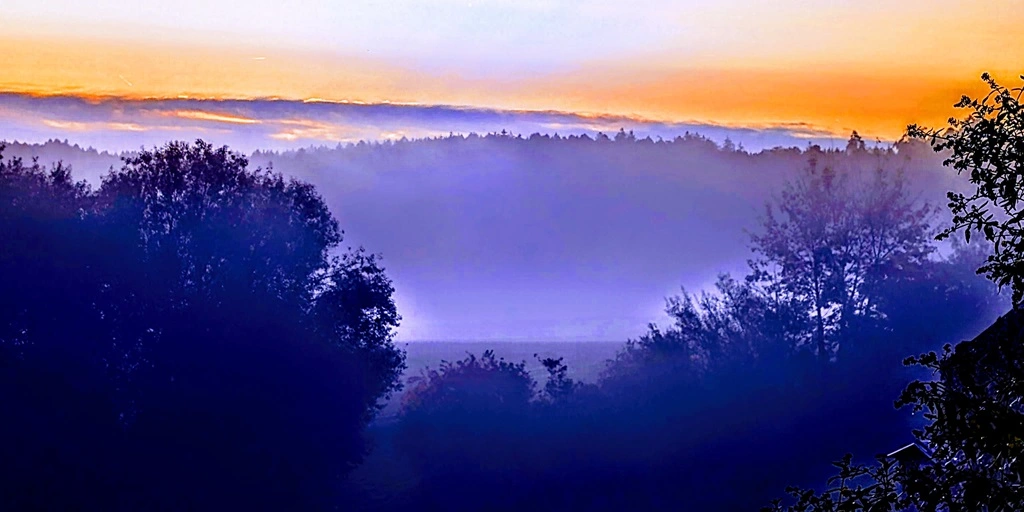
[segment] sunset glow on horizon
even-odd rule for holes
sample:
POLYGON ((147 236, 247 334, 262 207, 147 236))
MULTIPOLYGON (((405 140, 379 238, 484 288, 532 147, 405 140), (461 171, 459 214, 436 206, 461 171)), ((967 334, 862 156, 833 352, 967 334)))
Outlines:
MULTIPOLYGON (((953 112, 952 105, 964 92, 979 92, 981 71, 1012 80, 1024 69, 1024 45, 1017 30, 1024 22, 1024 3, 1014 0, 977 5, 956 1, 814 5, 793 0, 766 7, 752 2, 651 2, 635 9, 611 2, 595 2, 575 9, 568 3, 539 0, 524 2, 394 2, 385 7, 358 1, 342 9, 315 1, 290 9, 260 0, 231 16, 191 0, 172 9, 148 0, 130 8, 108 0, 88 9, 69 2, 49 2, 46 9, 24 1, 5 14, 15 28, 0 38, 0 92, 31 96, 62 96, 87 99, 281 99, 363 104, 446 105, 516 111, 555 111, 666 122, 690 122, 742 127, 800 124, 839 136, 856 129, 870 137, 898 139, 908 123, 942 124, 953 112)), ((194 119, 221 114, 192 112, 194 119)))

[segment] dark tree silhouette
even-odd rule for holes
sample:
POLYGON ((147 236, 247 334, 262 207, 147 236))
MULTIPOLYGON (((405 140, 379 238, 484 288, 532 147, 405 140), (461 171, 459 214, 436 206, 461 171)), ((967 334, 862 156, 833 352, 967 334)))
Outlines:
MULTIPOLYGON (((911 382, 904 390, 895 404, 922 413, 927 423, 912 433, 929 451, 928 457, 914 464, 902 464, 869 472, 876 480, 895 484, 883 511, 892 507, 955 511, 1007 511, 1024 509, 1024 429, 1024 408, 1020 405, 1024 392, 1024 357, 1021 341, 1024 336, 1024 314, 1019 307, 1024 289, 1024 239, 1020 227, 1021 182, 1018 175, 1024 153, 1024 127, 1020 101, 1023 90, 1004 88, 986 74, 981 77, 990 86, 990 93, 979 100, 965 96, 955 106, 970 111, 965 119, 952 119, 946 130, 925 129, 915 125, 908 127, 908 136, 928 139, 936 151, 949 151, 945 164, 960 173, 968 170, 975 192, 968 196, 954 192, 949 194, 953 223, 938 236, 942 240, 963 229, 966 241, 971 242, 971 233, 982 233, 992 252, 978 270, 1000 285, 1012 287, 1014 308, 973 340, 906 359, 905 364, 927 369, 935 380, 911 382)), ((807 507, 808 498, 819 500, 814 491, 794 489, 791 493, 799 498, 797 505, 786 510, 819 510, 807 507)), ((876 510, 862 503, 849 500, 841 507, 826 507, 822 510, 876 510)), ((965 252, 966 262, 978 262, 965 252)), ((778 501, 772 510, 782 510, 778 501)))
POLYGON ((473 498, 484 498, 498 502, 515 497, 516 485, 507 485, 503 490, 494 483, 516 479, 526 472, 522 462, 528 450, 522 430, 527 426, 537 385, 525 368, 525 363, 512 363, 496 357, 492 351, 486 351, 479 357, 470 353, 465 359, 453 362, 444 361, 438 369, 426 369, 420 375, 410 378, 408 390, 403 398, 403 407, 396 441, 404 454, 421 475, 413 502, 432 507, 467 509, 483 505, 473 498), (452 498, 454 494, 462 494, 457 505, 452 498))
POLYGON ((781 499, 762 510, 778 512, 912 510, 1009 512, 1024 508, 1022 455, 1024 451, 1024 410, 1021 406, 1024 352, 1020 341, 1024 333, 1024 320, 1019 309, 1014 309, 973 340, 960 343, 954 348, 948 343, 940 354, 932 352, 908 358, 905 363, 929 370, 936 380, 911 382, 896 401, 896 407, 909 407, 914 413, 922 412, 927 424, 913 432, 917 441, 928 448, 925 458, 908 463, 893 457, 877 456, 878 462, 873 466, 851 464, 852 456, 848 455, 837 465, 841 473, 829 479, 829 488, 822 491, 792 487, 786 490, 794 499, 794 503, 783 508, 781 499), (844 487, 838 489, 830 486, 840 481, 844 487))
POLYGON ((15 161, 3 168, 3 229, 21 229, 23 242, 3 258, 4 276, 18 279, 5 298, 24 305, 5 319, 0 345, 4 364, 20 382, 4 386, 12 417, 63 418, 62 432, 37 434, 22 428, 13 455, 22 477, 3 482, 3 499, 14 508, 196 509, 253 508, 329 508, 335 504, 340 479, 365 453, 362 431, 382 400, 397 388, 404 357, 390 342, 397 320, 390 282, 374 257, 359 251, 335 255, 343 234, 313 187, 261 170, 249 171, 245 157, 198 140, 195 144, 176 143, 126 159, 124 167, 107 175, 96 195, 70 183, 60 166, 48 174, 15 161), (66 415, 62 403, 79 401, 83 393, 89 400, 84 419, 66 415), (83 490, 75 479, 91 474, 101 481, 83 490), (92 439, 105 442, 98 452, 75 453, 93 445, 92 439), (37 454, 55 452, 56 461, 39 460, 37 454), (37 393, 57 394, 57 402, 37 393))
POLYGON ((976 99, 964 96, 955 106, 968 112, 964 119, 951 119, 947 129, 929 129, 914 125, 908 126, 908 136, 929 140, 936 151, 949 151, 944 164, 956 170, 960 174, 967 173, 975 191, 967 195, 951 191, 948 196, 953 217, 953 223, 939 235, 944 238, 962 230, 968 243, 973 233, 979 233, 995 244, 993 253, 979 270, 1001 286, 1011 286, 1015 305, 1019 304, 1024 296, 1024 237, 1022 201, 1024 188, 1020 173, 1024 172, 1024 107, 1021 103, 1024 86, 1013 89, 1000 85, 987 73, 981 76, 991 91, 983 97, 976 99))
POLYGON ((0 424, 0 460, 0 508, 9 510, 99 508, 110 504, 99 496, 116 491, 112 481, 115 471, 106 459, 117 451, 118 407, 111 392, 119 361, 115 356, 114 339, 103 337, 104 331, 114 328, 113 322, 93 313, 109 303, 100 286, 110 263, 95 258, 99 251, 93 224, 83 215, 93 207, 89 188, 72 180, 68 169, 61 164, 49 170, 17 158, 0 161, 0 291, 0 414, 4 419, 0 424))
MULTIPOLYGON (((923 264, 934 249, 930 241, 931 206, 916 202, 901 171, 886 169, 881 161, 872 171, 866 168, 841 169, 812 159, 803 174, 785 185, 778 199, 769 203, 759 231, 752 235, 753 249, 757 256, 751 261, 752 278, 779 305, 804 310, 807 331, 796 335, 803 338, 798 343, 812 350, 821 360, 828 360, 853 339, 849 336, 856 322, 879 317, 879 289, 890 276, 923 264)), ((850 142, 858 149, 864 144, 854 135, 850 142)))
POLYGON ((973 340, 958 344, 955 349, 947 344, 941 354, 930 353, 908 359, 907 364, 919 365, 932 371, 939 378, 935 382, 912 382, 897 400, 897 406, 910 406, 915 412, 922 411, 930 422, 913 435, 931 450, 931 461, 919 467, 908 468, 901 476, 900 482, 909 500, 921 510, 961 510, 1008 511, 1024 509, 1024 429, 1024 410, 1021 406, 1024 352, 1021 341, 1024 336, 1024 322, 1019 309, 1015 309, 973 340))
MULTIPOLYGON (((977 286, 985 279, 973 274, 974 248, 959 247, 947 258, 938 257, 928 236, 927 209, 913 204, 911 193, 898 174, 869 171, 847 181, 841 220, 822 244, 837 243, 840 256, 829 262, 831 275, 845 277, 857 320, 843 324, 852 342, 829 363, 828 373, 806 347, 811 317, 805 303, 754 269, 742 279, 721 275, 714 292, 670 298, 666 310, 674 322, 628 342, 602 373, 598 385, 583 385, 568 378, 568 368, 556 359, 541 362, 549 377, 541 392, 527 393, 515 365, 473 357, 428 373, 409 388, 405 410, 395 425, 380 428, 382 444, 397 446, 395 460, 408 461, 413 474, 397 472, 409 486, 381 507, 388 510, 420 505, 463 509, 584 508, 596 510, 697 508, 754 509, 784 486, 789 470, 810 478, 821 473, 822 453, 872 449, 904 441, 907 420, 895 413, 891 400, 910 378, 897 364, 906 353, 932 347, 976 319, 994 317, 985 305, 998 307, 994 287, 977 286)), ((829 302, 832 309, 844 304, 838 291, 829 302)), ((880 155, 856 148, 857 156, 872 159, 880 155)), ((792 206, 812 217, 814 205, 792 206)), ((787 200, 806 199, 792 194, 787 200)))
POLYGON ((795 502, 784 507, 781 499, 774 500, 771 506, 762 508, 762 512, 893 512, 906 509, 907 502, 901 497, 897 474, 898 468, 893 460, 884 456, 878 456, 876 465, 853 464, 852 455, 847 454, 842 460, 832 463, 838 470, 838 474, 828 479, 827 487, 819 493, 812 490, 806 490, 795 486, 786 489, 795 502))

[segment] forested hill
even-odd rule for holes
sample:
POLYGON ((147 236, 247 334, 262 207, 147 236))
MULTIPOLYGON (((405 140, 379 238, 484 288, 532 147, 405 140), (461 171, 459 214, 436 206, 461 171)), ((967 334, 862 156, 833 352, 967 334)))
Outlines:
MULTIPOLYGON (((121 158, 129 153, 118 154, 100 150, 90 147, 86 148, 66 139, 62 141, 52 139, 44 143, 39 144, 5 141, 3 154, 4 158, 22 158, 26 163, 37 157, 40 165, 47 166, 60 162, 71 167, 75 179, 85 179, 93 185, 98 185, 100 178, 112 168, 120 168, 122 164, 121 158)), ((4 140, 0 133, 0 141, 4 140)))
MULTIPOLYGON (((512 136, 500 134, 343 145, 278 153, 258 151, 251 156, 252 166, 267 166, 311 182, 324 197, 346 232, 346 245, 363 245, 381 254, 398 291, 399 307, 405 318, 400 336, 405 339, 625 339, 660 317, 664 297, 684 285, 695 289, 709 284, 718 272, 742 269, 749 254, 747 230, 755 229, 765 201, 809 162, 866 173, 878 168, 903 169, 922 199, 944 204, 944 194, 963 180, 941 166, 941 159, 920 141, 877 150, 857 139, 836 142, 835 148, 779 148, 755 153, 690 134, 670 140, 639 139, 624 131, 611 137, 512 136)), ((43 165, 59 160, 72 164, 74 175, 94 181, 119 161, 117 156, 53 142, 42 145, 8 145, 6 156, 39 156, 43 165)))

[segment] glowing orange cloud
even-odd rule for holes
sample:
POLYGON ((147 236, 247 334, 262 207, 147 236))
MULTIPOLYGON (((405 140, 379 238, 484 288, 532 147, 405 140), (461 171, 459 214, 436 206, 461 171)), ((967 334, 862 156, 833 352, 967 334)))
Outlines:
MULTIPOLYGON (((286 98, 311 102, 425 104, 445 104, 508 109, 551 110, 632 116, 653 120, 708 122, 732 126, 775 126, 802 122, 816 131, 845 135, 855 128, 870 137, 897 138, 908 123, 942 124, 953 112, 951 106, 963 93, 974 94, 980 91, 977 75, 988 69, 1003 78, 1016 77, 1013 66, 1024 66, 1024 45, 977 57, 978 67, 969 67, 963 48, 948 68, 915 61, 901 64, 888 59, 860 57, 827 62, 815 53, 803 63, 794 57, 757 63, 725 59, 719 63, 698 59, 688 64, 671 64, 667 56, 653 56, 642 62, 590 62, 559 73, 493 77, 410 70, 365 59, 323 54, 229 48, 192 47, 108 41, 0 36, 0 92, 91 97, 150 98, 286 98)), ((241 116, 195 110, 175 112, 175 116, 193 120, 245 125, 261 122, 241 116)), ((334 127, 308 126, 283 129, 277 137, 335 139, 347 137, 334 127)))
POLYGON ((303 139, 326 141, 346 142, 354 139, 353 131, 343 126, 334 124, 310 120, 279 120, 274 123, 282 126, 281 130, 270 135, 271 138, 279 140, 292 141, 303 139))
POLYGON ((907 124, 917 122, 933 125, 942 124, 955 110, 951 107, 961 95, 982 93, 985 87, 978 78, 982 71, 954 77, 936 74, 892 73, 861 69, 837 70, 710 70, 692 69, 687 71, 636 73, 630 74, 628 79, 613 71, 600 71, 584 76, 568 76, 553 80, 556 89, 564 91, 559 99, 568 110, 595 110, 605 112, 629 112, 642 117, 688 121, 710 121, 727 126, 759 127, 798 124, 822 131, 845 135, 854 130, 885 138, 898 138, 907 124))
POLYGON ((179 110, 169 114, 179 118, 206 121, 219 122, 233 124, 240 124, 245 125, 258 124, 262 121, 255 119, 228 114, 208 112, 197 110, 179 110))
POLYGON ((66 121, 45 119, 41 122, 46 126, 60 130, 76 132, 108 130, 111 131, 125 131, 140 132, 147 131, 154 128, 134 123, 108 122, 88 122, 66 121))

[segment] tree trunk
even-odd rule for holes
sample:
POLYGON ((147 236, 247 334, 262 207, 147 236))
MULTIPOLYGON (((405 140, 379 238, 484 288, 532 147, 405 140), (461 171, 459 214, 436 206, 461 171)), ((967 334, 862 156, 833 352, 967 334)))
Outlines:
POLYGON ((825 335, 822 308, 819 300, 816 305, 817 319, 817 341, 818 357, 823 361, 827 361, 826 356, 825 335))

